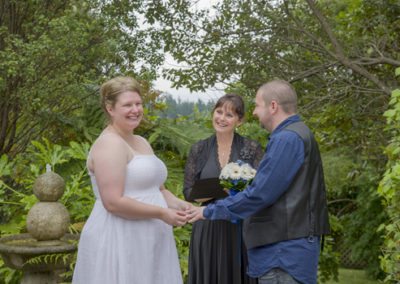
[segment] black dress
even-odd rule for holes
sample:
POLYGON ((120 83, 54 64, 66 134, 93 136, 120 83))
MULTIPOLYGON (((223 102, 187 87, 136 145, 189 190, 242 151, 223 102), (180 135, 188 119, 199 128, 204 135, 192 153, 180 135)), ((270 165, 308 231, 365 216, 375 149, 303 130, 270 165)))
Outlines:
MULTIPOLYGON (((188 284, 253 284, 257 283, 257 279, 250 278, 246 273, 247 265, 247 253, 242 238, 242 230, 240 222, 235 224, 229 221, 221 220, 199 220, 193 224, 191 237, 189 257, 189 269, 188 284)), ((195 180, 215 177, 219 177, 221 169, 218 158, 217 144, 215 135, 209 138, 201 141, 193 145, 187 160, 185 170, 185 174, 184 195, 187 200, 192 186, 195 180)), ((264 153, 260 145, 256 142, 235 134, 232 146, 229 162, 233 162, 239 159, 250 164, 256 169, 264 153)), ((205 205, 215 200, 202 204, 205 205)))

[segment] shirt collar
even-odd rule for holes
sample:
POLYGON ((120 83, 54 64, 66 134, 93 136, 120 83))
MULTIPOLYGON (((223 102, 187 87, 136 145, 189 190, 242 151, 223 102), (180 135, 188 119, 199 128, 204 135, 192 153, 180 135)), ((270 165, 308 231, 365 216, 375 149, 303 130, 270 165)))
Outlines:
POLYGON ((271 134, 272 135, 279 132, 287 126, 291 124, 296 122, 301 121, 300 115, 296 114, 289 117, 283 121, 275 128, 271 134))

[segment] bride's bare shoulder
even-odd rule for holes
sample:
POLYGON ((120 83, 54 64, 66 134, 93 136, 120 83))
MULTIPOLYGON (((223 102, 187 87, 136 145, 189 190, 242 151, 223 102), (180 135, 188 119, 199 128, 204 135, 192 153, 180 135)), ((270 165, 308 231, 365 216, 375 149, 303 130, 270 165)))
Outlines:
POLYGON ((134 143, 136 144, 138 149, 142 152, 146 152, 148 155, 149 153, 152 154, 153 152, 153 150, 149 142, 143 137, 135 134, 134 137, 134 139, 138 142, 134 143))
POLYGON ((108 133, 101 133, 100 135, 95 141, 92 146, 92 151, 100 150, 102 151, 106 149, 112 149, 116 150, 121 149, 121 150, 126 148, 126 144, 120 136, 114 133, 106 132, 108 133))

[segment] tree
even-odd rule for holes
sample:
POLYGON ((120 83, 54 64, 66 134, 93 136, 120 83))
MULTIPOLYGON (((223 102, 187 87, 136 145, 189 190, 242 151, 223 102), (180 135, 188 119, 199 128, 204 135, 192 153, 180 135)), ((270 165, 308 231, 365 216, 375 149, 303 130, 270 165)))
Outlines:
POLYGON ((161 98, 161 101, 165 103, 165 109, 159 114, 163 117, 172 118, 176 118, 180 116, 190 116, 193 112, 195 108, 200 112, 206 112, 210 115, 214 102, 205 103, 199 99, 197 102, 183 101, 179 98, 176 100, 169 94, 167 94, 161 98))
POLYGON ((0 155, 6 153, 13 155, 24 150, 28 142, 44 134, 55 142, 75 133, 70 130, 79 125, 79 119, 82 115, 82 106, 95 100, 96 87, 103 79, 116 74, 133 74, 146 80, 150 80, 155 77, 155 70, 162 61, 163 55, 156 50, 160 49, 156 40, 149 42, 146 30, 140 27, 143 20, 137 15, 151 8, 153 3, 144 4, 140 1, 110 1, 102 0, 70 1, 0 0, 0 81, 0 155))
MULTIPOLYGON (((400 65, 398 58, 399 27, 397 15, 400 10, 400 6, 397 1, 380 1, 379 5, 374 1, 324 1, 317 4, 313 1, 232 1, 226 0, 215 6, 215 17, 208 16, 206 11, 198 12, 191 10, 190 1, 170 2, 162 21, 165 25, 163 32, 165 39, 165 49, 173 55, 175 59, 190 68, 174 69, 168 70, 166 76, 175 81, 176 86, 186 86, 192 89, 201 89, 219 82, 230 84, 239 81, 254 93, 259 85, 274 77, 279 77, 293 82, 299 90, 302 109, 305 115, 311 117, 316 111, 329 114, 345 120, 343 127, 356 133, 347 137, 360 151, 372 148, 366 145, 376 138, 375 142, 387 140, 379 131, 372 131, 373 135, 365 136, 365 129, 373 129, 380 130, 384 124, 381 115, 386 108, 390 92, 396 81, 390 68, 400 65), (338 115, 332 113, 331 107, 336 107, 339 101, 347 107, 338 115)), ((340 137, 340 126, 338 132, 332 131, 329 138, 340 137)), ((336 141, 328 141, 336 146, 336 141)), ((374 151, 374 155, 382 156, 374 151)))
MULTIPOLYGON (((387 209, 390 218, 388 222, 380 226, 380 230, 384 231, 385 240, 383 248, 383 255, 381 258, 381 267, 387 274, 385 281, 396 283, 400 280, 400 245, 399 241, 400 237, 400 189, 400 182, 399 178, 400 172, 399 154, 400 150, 400 133, 399 129, 400 115, 400 89, 395 89, 392 93, 390 104, 390 108, 385 112, 385 116, 387 119, 387 126, 386 130, 391 133, 391 139, 390 144, 386 147, 386 152, 388 156, 388 162, 386 167, 386 171, 381 181, 378 191, 380 195, 384 197, 384 203, 387 209)), ((400 77, 400 68, 396 68, 396 75, 400 77)))

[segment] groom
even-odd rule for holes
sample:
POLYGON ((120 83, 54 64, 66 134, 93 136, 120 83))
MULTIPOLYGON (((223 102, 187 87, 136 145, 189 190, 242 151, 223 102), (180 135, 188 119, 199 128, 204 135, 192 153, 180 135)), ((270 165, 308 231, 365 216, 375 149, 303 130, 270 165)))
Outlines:
POLYGON ((248 274, 259 279, 259 284, 276 283, 317 283, 317 274, 320 249, 320 236, 330 233, 324 178, 321 158, 316 140, 310 130, 301 120, 297 112, 297 96, 295 90, 288 82, 281 80, 273 80, 261 86, 257 91, 253 115, 257 116, 262 126, 271 133, 269 142, 264 156, 259 166, 257 174, 251 185, 237 195, 225 198, 207 206, 190 209, 188 217, 190 223, 203 218, 212 219, 245 219, 243 227, 243 235, 248 251, 249 265, 248 274))

